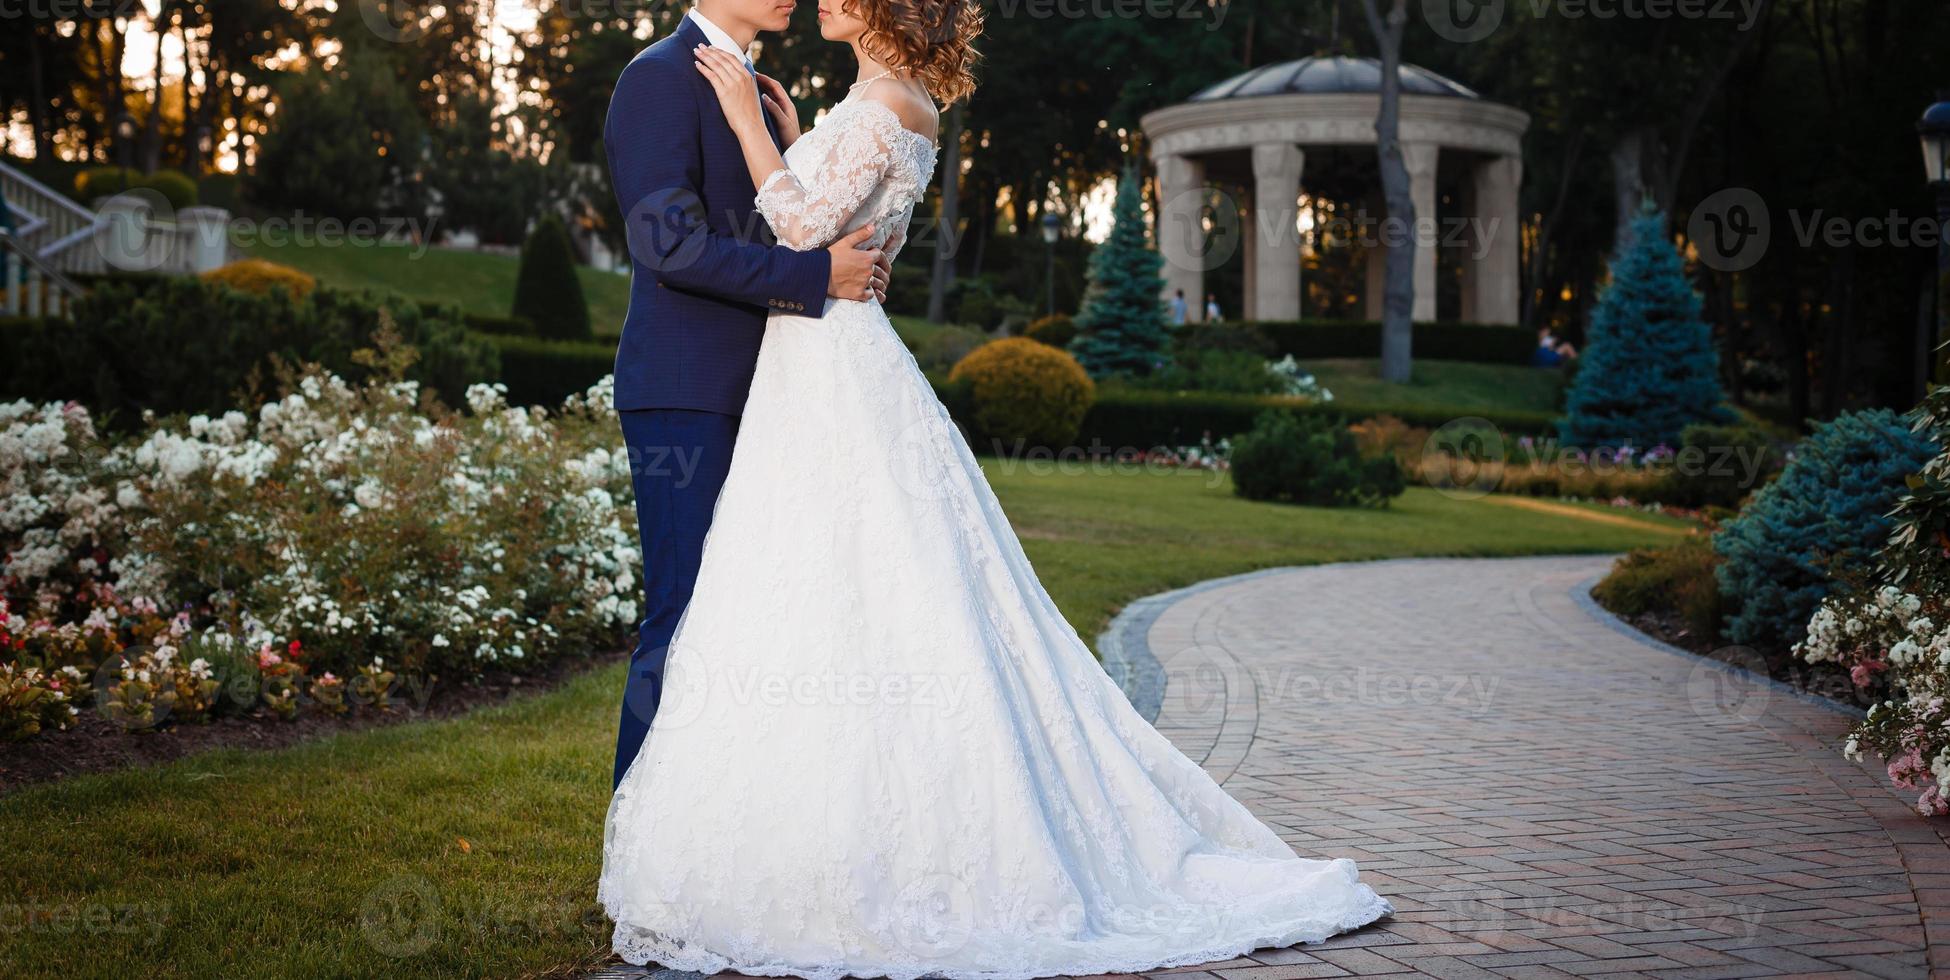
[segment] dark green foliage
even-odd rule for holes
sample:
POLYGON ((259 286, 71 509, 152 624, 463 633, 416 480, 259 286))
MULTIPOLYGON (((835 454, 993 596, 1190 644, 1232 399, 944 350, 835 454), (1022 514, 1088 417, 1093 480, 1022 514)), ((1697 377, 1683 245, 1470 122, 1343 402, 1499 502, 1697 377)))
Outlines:
POLYGON ((418 192, 411 176, 422 154, 424 125, 406 86, 401 84, 386 54, 351 45, 342 59, 328 69, 316 62, 303 74, 287 73, 279 77, 280 101, 269 132, 262 138, 247 196, 258 206, 350 220, 377 216, 379 202, 393 196, 395 209, 417 214, 402 197, 418 192))
POLYGON ((1235 493, 1248 499, 1287 502, 1315 506, 1385 506, 1388 500, 1404 492, 1407 482, 1399 464, 1391 453, 1364 458, 1347 427, 1320 417, 1268 411, 1260 415, 1251 431, 1232 439, 1231 470, 1235 493))
POLYGON ((1093 377, 1145 375, 1167 361, 1170 336, 1160 296, 1164 286, 1159 274, 1164 259, 1146 243, 1147 222, 1141 208, 1138 177, 1134 169, 1127 167, 1121 178, 1114 208, 1114 225, 1109 239, 1092 253, 1089 262, 1089 285, 1075 323, 1078 331, 1070 349, 1093 377))
POLYGON ((1781 649, 1801 640, 1810 618, 1835 576, 1860 571, 1887 538, 1891 523, 1887 516, 1907 478, 1937 451, 1929 437, 1914 432, 1892 412, 1882 409, 1846 414, 1820 427, 1796 449, 1796 454, 1775 481, 1759 493, 1739 516, 1727 522, 1714 537, 1715 550, 1725 559, 1716 574, 1731 611, 1726 635, 1737 643, 1781 649))
POLYGON ((1255 352, 1239 350, 1191 350, 1181 350, 1165 367, 1134 383, 1147 388, 1245 394, 1276 394, 1285 392, 1285 381, 1267 368, 1266 359, 1255 352))
MULTIPOLYGON (((1191 324, 1178 333, 1177 349, 1231 349, 1256 351, 1271 360, 1290 354, 1300 360, 1340 358, 1379 358, 1381 349, 1381 326, 1377 321, 1308 319, 1297 321, 1234 321, 1211 325, 1191 324)), ((1413 347, 1417 360, 1447 360, 1501 364, 1528 364, 1536 341, 1534 332, 1517 327, 1456 323, 1414 323, 1413 347)))
POLYGON ((1575 383, 1567 397, 1567 415, 1561 427, 1563 442, 1573 447, 1672 446, 1688 424, 1728 421, 1718 376, 1718 357, 1710 328, 1701 317, 1701 301, 1687 277, 1683 260, 1666 236, 1664 215, 1648 208, 1634 222, 1630 240, 1611 263, 1612 281, 1598 300, 1575 383))
POLYGON ((1054 347, 1066 348, 1076 335, 1076 326, 1072 317, 1060 313, 1039 318, 1030 322, 1026 327, 1023 335, 1054 347))
MULTIPOLYGON (((463 311, 457 312, 467 329, 480 333, 511 336, 534 337, 535 329, 533 323, 524 318, 511 316, 499 316, 463 311)), ((422 311, 431 315, 449 316, 458 310, 451 306, 443 307, 439 302, 421 302, 422 311)))
POLYGON ((1763 430, 1748 424, 1721 425, 1697 424, 1688 427, 1681 433, 1681 447, 1675 459, 1672 483, 1674 502, 1687 507, 1736 508, 1748 494, 1760 488, 1782 466, 1782 454, 1763 430))
POLYGON ((0 325, 0 357, 6 397, 79 400, 123 426, 135 425, 142 412, 215 412, 250 405, 253 383, 259 396, 271 393, 273 357, 291 365, 314 361, 349 379, 362 379, 369 370, 353 361, 352 352, 370 346, 384 309, 402 340, 417 349, 418 359, 406 375, 431 387, 451 404, 457 404, 469 383, 494 377, 499 369, 492 346, 468 333, 451 307, 428 314, 412 301, 321 287, 297 302, 284 294, 254 295, 189 276, 98 284, 76 304, 73 323, 56 322, 43 326, 17 322, 0 325))
MULTIPOLYGON (((1146 390, 1125 386, 1100 386, 1097 401, 1086 415, 1077 439, 1078 445, 1105 451, 1191 445, 1208 436, 1215 440, 1251 427, 1260 414, 1278 403, 1269 403, 1270 396, 1217 393, 1146 390)), ((1352 405, 1340 402, 1293 405, 1289 402, 1277 406, 1292 413, 1350 420, 1388 414, 1418 427, 1436 428, 1455 419, 1455 413, 1438 408, 1407 405, 1352 405)), ((1507 439, 1545 433, 1553 422, 1551 414, 1514 411, 1474 413, 1501 427, 1507 439)))
POLYGON ((1592 595, 1604 608, 1624 616, 1638 616, 1651 612, 1674 611, 1694 636, 1710 641, 1717 637, 1724 607, 1715 575, 1717 559, 1708 538, 1691 534, 1672 546, 1636 549, 1616 562, 1608 575, 1592 589, 1592 595))
POLYGON ((517 156, 509 151, 492 117, 494 109, 491 93, 462 91, 452 95, 452 115, 430 134, 426 181, 440 193, 442 225, 476 231, 483 243, 512 244, 521 241, 530 216, 543 207, 549 182, 549 167, 531 156, 517 156))
POLYGON ((500 379, 507 387, 507 399, 516 406, 539 405, 553 407, 569 395, 583 392, 613 371, 616 354, 616 341, 551 341, 519 336, 496 335, 487 337, 499 351, 500 379))
POLYGON ((577 276, 574 252, 566 229, 559 217, 550 212, 537 221, 522 249, 511 316, 528 320, 534 324, 536 337, 553 340, 587 341, 593 338, 587 301, 577 276))

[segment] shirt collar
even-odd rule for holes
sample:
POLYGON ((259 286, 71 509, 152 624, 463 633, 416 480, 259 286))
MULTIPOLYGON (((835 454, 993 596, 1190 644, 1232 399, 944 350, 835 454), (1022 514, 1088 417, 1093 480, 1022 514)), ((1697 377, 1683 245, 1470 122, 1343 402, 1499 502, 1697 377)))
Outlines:
POLYGON ((727 51, 737 56, 749 66, 751 62, 746 50, 740 47, 729 34, 702 14, 698 7, 694 6, 688 12, 688 17, 698 25, 713 46, 727 51))

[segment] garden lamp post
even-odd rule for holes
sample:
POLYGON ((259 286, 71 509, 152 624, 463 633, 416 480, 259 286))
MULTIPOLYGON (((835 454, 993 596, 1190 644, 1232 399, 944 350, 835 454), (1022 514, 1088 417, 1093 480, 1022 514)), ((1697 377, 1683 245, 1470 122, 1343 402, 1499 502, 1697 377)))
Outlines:
POLYGON ((1950 90, 1938 91, 1937 101, 1926 109, 1917 126, 1924 156, 1926 177, 1936 194, 1937 220, 1937 278, 1936 282, 1937 322, 1936 336, 1927 342, 1927 348, 1922 354, 1919 370, 1926 381, 1934 376, 1938 346, 1944 342, 1947 322, 1950 318, 1950 263, 1950 241, 1946 241, 1946 230, 1950 230, 1950 90))
POLYGON ((1054 248, 1060 237, 1062 221, 1056 214, 1046 211, 1041 220, 1042 237, 1046 244, 1046 315, 1053 316, 1055 312, 1054 307, 1054 248))

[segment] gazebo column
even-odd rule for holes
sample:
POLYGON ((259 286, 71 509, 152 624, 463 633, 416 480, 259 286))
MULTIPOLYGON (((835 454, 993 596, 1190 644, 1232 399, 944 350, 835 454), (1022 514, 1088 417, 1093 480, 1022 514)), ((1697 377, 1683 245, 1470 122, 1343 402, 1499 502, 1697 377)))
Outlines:
POLYGON ((1410 180, 1412 201, 1416 217, 1416 227, 1408 231, 1416 243, 1413 266, 1414 300, 1412 318, 1414 322, 1433 322, 1437 316, 1437 256, 1435 250, 1441 239, 1437 213, 1437 191, 1436 176, 1439 151, 1437 144, 1403 142, 1401 149, 1410 180))
POLYGON ((1186 298, 1188 323, 1202 319, 1204 286, 1205 238, 1202 221, 1204 166, 1202 161, 1184 155, 1170 154, 1157 157, 1160 201, 1157 236, 1160 253, 1163 258, 1164 299, 1168 303, 1175 292, 1182 290, 1186 298))
POLYGON ((1299 319, 1301 312, 1301 273, 1297 207, 1305 155, 1294 143, 1257 143, 1251 152, 1254 178, 1253 230, 1256 239, 1253 251, 1252 317, 1261 320, 1287 321, 1299 319))
POLYGON ((1476 219, 1471 252, 1463 261, 1463 319, 1472 323, 1514 324, 1519 321, 1521 292, 1519 270, 1521 223, 1519 192, 1522 175, 1522 161, 1516 156, 1500 156, 1479 163, 1472 171, 1470 184, 1471 198, 1470 214, 1476 219))
MULTIPOLYGON (((1235 318, 1250 321, 1259 319, 1257 307, 1257 254, 1257 226, 1255 222, 1255 201, 1252 188, 1244 185, 1240 190, 1242 197, 1235 205, 1238 209, 1237 220, 1240 229, 1239 244, 1242 261, 1242 305, 1235 318)), ((1202 311, 1203 297, 1200 301, 1202 311)))

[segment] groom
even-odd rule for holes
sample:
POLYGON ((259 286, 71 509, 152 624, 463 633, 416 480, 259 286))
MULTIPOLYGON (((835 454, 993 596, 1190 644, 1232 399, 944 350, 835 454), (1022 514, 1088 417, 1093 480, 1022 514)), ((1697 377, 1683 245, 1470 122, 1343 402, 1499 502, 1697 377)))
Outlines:
POLYGON ((613 784, 619 783, 645 738, 661 695, 668 646, 694 586, 713 509, 729 468, 734 441, 769 310, 821 317, 826 296, 855 299, 883 296, 888 272, 879 250, 858 247, 873 229, 863 227, 824 250, 800 252, 776 244, 754 205, 755 191, 740 147, 706 78, 695 67, 694 48, 709 43, 742 59, 759 30, 784 30, 795 0, 699 0, 673 33, 639 53, 618 77, 603 133, 611 177, 624 218, 633 267, 631 298, 615 365, 615 403, 631 461, 643 559, 645 606, 621 712, 613 784))

